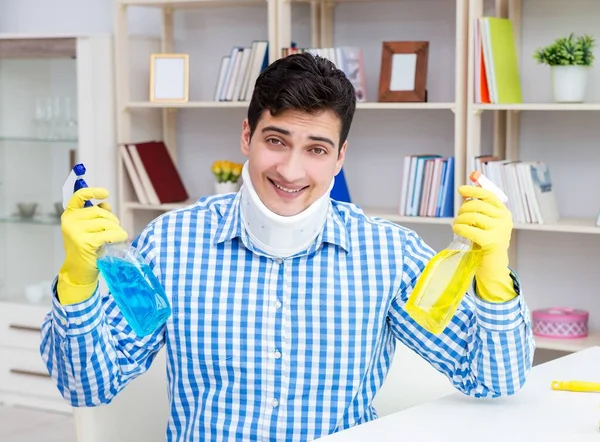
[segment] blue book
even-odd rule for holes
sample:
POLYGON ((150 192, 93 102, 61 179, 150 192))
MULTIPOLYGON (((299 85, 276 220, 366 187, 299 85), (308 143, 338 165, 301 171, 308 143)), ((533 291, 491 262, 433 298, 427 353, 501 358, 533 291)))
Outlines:
POLYGON ((454 161, 455 161, 454 157, 448 157, 446 174, 444 178, 443 187, 442 205, 440 212, 441 217, 454 217, 454 161))
POLYGON ((330 194, 331 199, 343 202, 351 203, 351 199, 345 178, 344 173, 342 168, 339 173, 335 176, 334 185, 330 194))

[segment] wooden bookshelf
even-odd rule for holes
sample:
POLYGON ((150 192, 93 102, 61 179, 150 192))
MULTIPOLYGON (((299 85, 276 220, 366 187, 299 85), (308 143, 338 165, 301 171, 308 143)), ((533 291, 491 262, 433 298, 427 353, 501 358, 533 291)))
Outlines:
MULTIPOLYGON (((447 17, 449 24, 456 26, 455 40, 446 42, 444 50, 451 53, 455 63, 452 95, 448 92, 446 101, 422 103, 381 103, 373 101, 357 104, 357 114, 375 120, 384 112, 394 112, 403 117, 398 111, 451 111, 454 115, 454 139, 449 139, 456 162, 455 177, 455 189, 466 182, 466 167, 471 157, 481 154, 486 143, 482 141, 482 120, 491 114, 493 121, 491 140, 493 154, 512 160, 519 159, 520 113, 525 112, 581 112, 600 111, 600 103, 596 102, 574 104, 537 102, 509 104, 480 104, 474 103, 473 21, 486 13, 483 0, 454 0, 455 16, 447 17)), ((274 61, 293 38, 291 30, 294 19, 292 8, 294 3, 305 3, 310 9, 310 47, 334 47, 334 8, 338 5, 353 3, 380 3, 400 0, 316 0, 176 0, 117 0, 117 19, 115 23, 117 79, 127 78, 129 71, 129 61, 125 41, 127 33, 126 6, 143 6, 163 8, 163 29, 160 47, 166 52, 174 49, 174 25, 172 12, 176 9, 222 6, 266 5, 270 61, 274 61)), ((152 103, 139 98, 132 98, 129 84, 125 82, 118 87, 117 99, 119 142, 128 142, 136 120, 130 115, 147 111, 161 113, 163 136, 175 155, 178 149, 175 129, 177 112, 168 112, 169 109, 197 109, 216 110, 247 109, 248 102, 222 102, 195 100, 185 103, 152 103)), ((515 223, 512 242, 518 249, 519 239, 526 232, 538 232, 548 234, 572 234, 595 235, 600 233, 600 228, 595 225, 595 218, 564 218, 554 224, 529 224, 515 223)), ((179 208, 187 204, 145 205, 130 201, 136 198, 128 187, 121 164, 119 167, 119 189, 126 196, 119 202, 120 216, 126 229, 136 216, 144 216, 139 211, 165 211, 179 208)), ((400 216, 392 201, 390 207, 372 208, 366 200, 365 205, 367 214, 407 226, 415 225, 450 226, 454 218, 415 217, 400 216)), ((521 50, 522 0, 495 0, 493 14, 513 19, 518 51, 521 50)), ((600 344, 600 331, 585 340, 569 341, 537 339, 539 348, 564 349, 570 351, 600 344)), ((408 155, 414 153, 409 145, 390 148, 390 155, 408 155)), ((455 213, 463 198, 456 192, 455 213)), ((240 20, 244 20, 243 13, 233 7, 230 14, 240 14, 240 20)), ((425 3, 430 0, 406 2, 407 5, 425 3)), ((431 113, 423 113, 423 118, 429 118, 431 113)))

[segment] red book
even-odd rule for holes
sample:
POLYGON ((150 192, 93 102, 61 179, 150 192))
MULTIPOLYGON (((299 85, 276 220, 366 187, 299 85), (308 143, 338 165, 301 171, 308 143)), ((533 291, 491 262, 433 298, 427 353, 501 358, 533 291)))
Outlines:
MULTIPOLYGON (((142 174, 146 175, 152 188, 149 193, 153 191, 157 198, 150 198, 152 203, 159 204, 182 202, 190 198, 177 169, 165 144, 161 141, 154 141, 129 145, 130 151, 135 158, 135 151, 143 167, 143 170, 137 170, 142 174)), ((135 165, 139 168, 139 163, 135 165)))

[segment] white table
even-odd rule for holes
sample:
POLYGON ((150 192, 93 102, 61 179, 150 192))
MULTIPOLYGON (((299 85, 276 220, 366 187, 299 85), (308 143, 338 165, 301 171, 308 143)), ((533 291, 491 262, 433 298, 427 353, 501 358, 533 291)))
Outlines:
POLYGON ((552 380, 576 380, 600 382, 600 347, 594 347, 533 367, 525 386, 513 396, 494 399, 479 399, 468 397, 459 392, 434 401, 422 404, 359 426, 319 439, 322 442, 415 442, 419 441, 438 442, 545 441, 558 441, 567 442, 600 440, 598 425, 600 418, 600 393, 553 391, 550 387, 552 380))

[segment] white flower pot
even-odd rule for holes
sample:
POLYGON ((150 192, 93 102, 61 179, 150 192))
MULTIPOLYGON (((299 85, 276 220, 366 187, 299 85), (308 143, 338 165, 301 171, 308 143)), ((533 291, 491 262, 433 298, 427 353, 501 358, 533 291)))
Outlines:
POLYGON ((218 194, 222 194, 227 193, 236 192, 238 191, 240 186, 239 183, 225 182, 221 183, 217 182, 215 184, 215 193, 218 194))
POLYGON ((586 66, 552 66, 551 71, 552 89, 554 101, 560 103, 576 103, 583 102, 585 98, 590 67, 586 66))

